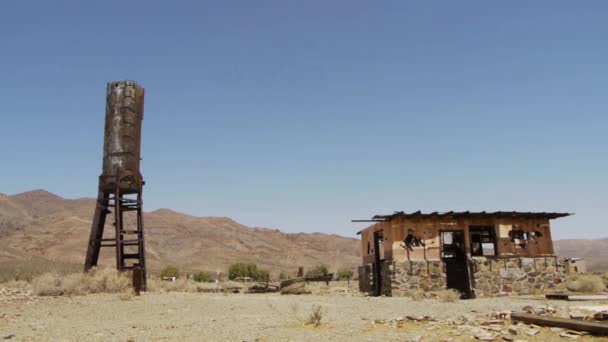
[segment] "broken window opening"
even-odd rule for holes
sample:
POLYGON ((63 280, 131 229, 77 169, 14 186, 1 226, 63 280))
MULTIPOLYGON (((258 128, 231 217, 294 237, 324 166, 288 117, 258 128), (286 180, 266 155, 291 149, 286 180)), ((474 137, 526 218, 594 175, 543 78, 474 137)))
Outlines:
POLYGON ((470 226, 469 229, 471 248, 471 256, 496 256, 497 254, 496 232, 493 226, 470 226))
POLYGON ((408 230, 408 234, 404 240, 403 241, 404 244, 400 246, 410 251, 414 251, 413 247, 424 247, 425 245, 424 241, 421 237, 414 236, 415 230, 416 229, 410 228, 408 230))
POLYGON ((463 242, 464 241, 463 232, 461 231, 443 231, 440 233, 441 251, 441 255, 443 259, 459 259, 463 258, 465 254, 463 242))
POLYGON ((509 236, 512 242, 516 245, 523 248, 527 247, 528 243, 538 243, 538 240, 544 235, 540 231, 536 230, 531 232, 524 231, 521 229, 514 229, 509 232, 509 236))

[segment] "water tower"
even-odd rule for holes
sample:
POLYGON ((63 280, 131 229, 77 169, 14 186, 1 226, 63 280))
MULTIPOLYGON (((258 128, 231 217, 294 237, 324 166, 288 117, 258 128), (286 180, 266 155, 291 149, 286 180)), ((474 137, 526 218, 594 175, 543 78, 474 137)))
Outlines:
POLYGON ((146 271, 142 200, 142 192, 144 183, 140 170, 140 151, 144 101, 144 89, 133 81, 108 82, 107 89, 102 173, 99 179, 98 194, 85 263, 85 272, 97 266, 101 247, 114 247, 116 255, 116 266, 119 271, 133 270, 134 274, 134 286, 138 281, 142 289, 146 289, 146 271), (113 219, 113 232, 108 232, 112 237, 104 237, 104 228, 109 214, 113 219))

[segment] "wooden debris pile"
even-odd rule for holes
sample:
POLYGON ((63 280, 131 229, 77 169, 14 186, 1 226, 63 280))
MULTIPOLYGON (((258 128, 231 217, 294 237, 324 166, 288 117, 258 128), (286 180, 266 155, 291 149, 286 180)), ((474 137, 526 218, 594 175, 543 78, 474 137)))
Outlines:
MULTIPOLYGON (((531 339, 545 338, 553 334, 555 338, 576 339, 589 334, 603 336, 602 327, 608 336, 608 323, 586 322, 569 319, 558 318, 551 316, 560 313, 556 308, 549 306, 534 307, 530 305, 522 307, 522 312, 502 311, 494 311, 488 314, 480 315, 465 314, 453 319, 439 320, 429 316, 403 316, 382 320, 371 320, 372 325, 381 326, 389 328, 411 328, 411 325, 424 325, 424 330, 431 330, 450 327, 454 336, 464 337, 469 340, 490 341, 505 341, 520 342, 531 339), (572 324, 562 326, 557 326, 545 323, 564 319, 572 324), (522 315, 542 318, 533 322, 522 321, 522 315), (600 324, 600 328, 590 329, 586 326, 580 324, 600 324)), ((453 339, 449 338, 444 341, 450 341, 453 339)))
POLYGON ((304 294, 310 294, 311 292, 305 289, 305 284, 306 280, 305 276, 296 278, 285 280, 280 283, 280 294, 293 294, 297 295, 304 294))

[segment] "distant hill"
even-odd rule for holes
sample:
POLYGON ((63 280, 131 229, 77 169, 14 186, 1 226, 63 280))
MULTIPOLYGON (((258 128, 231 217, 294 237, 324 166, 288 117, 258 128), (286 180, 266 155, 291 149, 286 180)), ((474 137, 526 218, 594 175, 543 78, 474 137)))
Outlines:
MULTIPOLYGON (((274 272, 284 271, 295 272, 299 266, 310 267, 323 263, 334 269, 341 266, 357 266, 360 262, 360 246, 358 240, 339 236, 317 233, 307 234, 303 233, 289 234, 277 230, 248 227, 225 217, 196 217, 165 209, 161 209, 144 214, 147 258, 149 267, 156 270, 170 264, 185 270, 225 271, 231 263, 240 261, 253 262, 274 272)), ((0 194, 0 263, 25 264, 42 260, 73 265, 83 264, 95 203, 95 199, 65 199, 42 189, 10 196, 0 194)), ((101 264, 114 265, 114 253, 112 248, 102 248, 101 264)), ((109 218, 105 232, 111 232, 113 220, 109 218)))
POLYGON ((608 238, 603 239, 587 240, 582 239, 558 240, 554 242, 555 251, 557 255, 565 257, 581 257, 586 259, 587 264, 589 271, 608 271, 608 238))
MULTIPOLYGON (((231 263, 240 261, 253 262, 276 273, 280 271, 295 272, 299 266, 310 267, 323 263, 329 265, 334 270, 341 266, 356 266, 360 264, 360 245, 358 240, 334 235, 317 233, 307 234, 303 233, 291 234, 272 229, 248 227, 225 217, 196 217, 165 209, 145 213, 146 248, 149 267, 155 271, 170 264, 179 266, 182 270, 226 270, 231 263)), ((95 200, 90 198, 76 199, 65 199, 44 190, 36 190, 10 196, 0 193, 0 271, 12 267, 45 269, 54 264, 64 264, 79 269, 83 263, 95 204, 95 200)), ((608 270, 608 239, 593 240, 558 240, 554 242, 557 255, 567 257, 582 257, 586 259, 590 270, 608 270)), ((114 251, 106 247, 102 252, 100 265, 114 266, 114 251)), ((109 219, 106 228, 107 232, 111 231, 113 219, 109 219)))

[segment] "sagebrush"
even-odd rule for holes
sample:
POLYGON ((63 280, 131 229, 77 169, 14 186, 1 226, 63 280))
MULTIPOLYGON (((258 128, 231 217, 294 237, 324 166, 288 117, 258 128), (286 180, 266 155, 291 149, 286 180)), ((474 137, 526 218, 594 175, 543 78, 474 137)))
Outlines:
POLYGON ((57 273, 47 273, 33 279, 31 284, 34 294, 41 296, 80 295, 96 293, 119 293, 131 290, 131 280, 126 274, 122 274, 113 269, 94 269, 86 273, 74 273, 63 276, 57 273))
POLYGON ((588 293, 596 293, 601 292, 605 290, 605 285, 603 280, 600 276, 594 275, 575 275, 570 277, 566 284, 567 288, 571 291, 575 292, 588 293))

